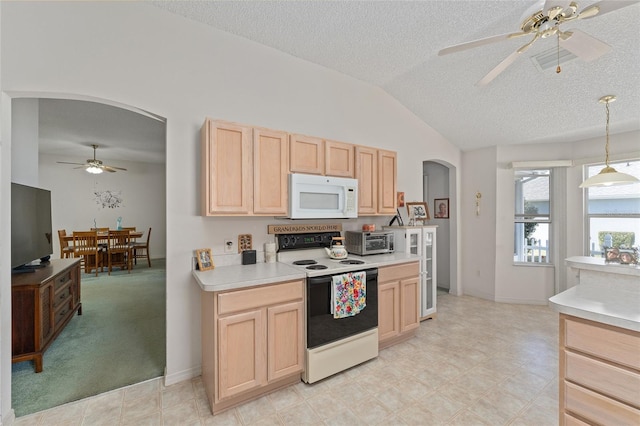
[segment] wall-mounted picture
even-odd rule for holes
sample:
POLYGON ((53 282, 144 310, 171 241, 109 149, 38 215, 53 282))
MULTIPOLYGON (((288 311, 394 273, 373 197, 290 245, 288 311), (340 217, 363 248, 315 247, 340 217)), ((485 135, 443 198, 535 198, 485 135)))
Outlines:
POLYGON ((440 198, 438 199, 434 199, 434 217, 436 218, 449 219, 449 198, 440 198))
POLYGON ((413 220, 415 225, 415 221, 422 221, 430 219, 429 210, 427 204, 424 202, 408 202, 406 203, 408 215, 410 219, 410 221, 413 220))
POLYGON ((196 255, 197 259, 198 269, 204 271, 216 268, 215 267, 211 250, 210 248, 205 248, 201 249, 196 249, 196 255))
POLYGON ((397 207, 404 207, 405 205, 405 193, 403 192, 397 192, 397 207))

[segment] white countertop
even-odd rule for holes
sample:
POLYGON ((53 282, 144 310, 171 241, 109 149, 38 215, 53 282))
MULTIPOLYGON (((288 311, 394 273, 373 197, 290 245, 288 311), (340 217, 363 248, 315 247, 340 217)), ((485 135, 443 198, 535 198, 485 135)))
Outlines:
POLYGON ((549 299, 550 305, 558 312, 631 330, 640 331, 640 281, 634 277, 640 277, 640 269, 633 265, 605 264, 603 260, 586 257, 573 257, 566 260, 567 265, 580 270, 597 272, 596 278, 600 277, 601 282, 595 282, 591 278, 587 283, 583 282, 549 299))
MULTIPOLYGON (((233 265, 217 267, 212 270, 205 271, 193 270, 192 274, 203 291, 219 291, 236 289, 306 278, 306 274, 303 269, 279 262, 273 263, 257 263, 253 265, 233 265)), ((386 266, 420 260, 420 256, 404 253, 394 253, 366 256, 360 257, 366 260, 368 268, 386 266)), ((349 256, 354 258, 357 256, 349 256)))

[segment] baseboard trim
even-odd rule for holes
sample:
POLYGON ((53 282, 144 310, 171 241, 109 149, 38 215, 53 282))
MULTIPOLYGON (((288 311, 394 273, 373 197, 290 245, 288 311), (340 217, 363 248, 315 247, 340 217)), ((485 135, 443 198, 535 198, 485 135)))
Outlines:
POLYGON ((501 298, 496 298, 495 301, 501 303, 519 304, 534 305, 548 305, 548 300, 527 299, 523 299, 501 298))
POLYGON ((0 426, 9 426, 13 425, 16 418, 15 416, 15 412, 13 408, 11 408, 5 417, 0 417, 0 426))
POLYGON ((197 366, 189 369, 174 373, 170 374, 165 374, 164 381, 165 386, 169 386, 183 381, 192 379, 201 375, 201 366, 197 366))

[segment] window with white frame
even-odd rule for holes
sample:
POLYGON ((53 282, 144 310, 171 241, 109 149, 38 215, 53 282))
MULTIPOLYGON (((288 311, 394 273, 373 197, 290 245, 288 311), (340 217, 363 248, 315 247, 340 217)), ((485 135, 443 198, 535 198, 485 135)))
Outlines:
POLYGON ((547 264, 551 262, 550 250, 551 232, 551 188, 552 170, 548 169, 515 169, 515 205, 514 228, 514 251, 513 260, 517 263, 528 263, 547 264))
MULTIPOLYGON (((586 188, 585 195, 587 217, 586 224, 587 229, 585 241, 589 244, 585 251, 592 257, 603 257, 604 247, 627 248, 637 247, 640 242, 640 183, 637 184, 586 188)), ((628 174, 640 179, 640 160, 632 160, 609 164, 619 172, 628 174)), ((585 166, 587 178, 596 175, 603 168, 604 164, 585 166)))

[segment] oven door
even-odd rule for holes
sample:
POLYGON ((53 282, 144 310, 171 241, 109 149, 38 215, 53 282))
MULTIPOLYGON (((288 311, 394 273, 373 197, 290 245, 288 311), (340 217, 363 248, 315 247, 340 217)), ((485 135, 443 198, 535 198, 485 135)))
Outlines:
POLYGON ((309 349, 355 335, 378 326, 378 284, 377 280, 378 272, 377 268, 366 269, 366 307, 356 315, 335 320, 330 312, 332 275, 313 277, 307 277, 306 281, 307 301, 307 348, 309 349))
POLYGON ((390 253, 394 251, 394 234, 390 232, 381 232, 377 233, 363 233, 363 254, 368 254, 366 255, 375 254, 390 253))

